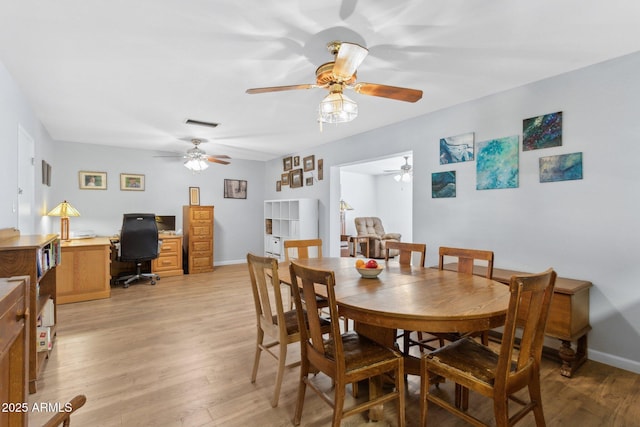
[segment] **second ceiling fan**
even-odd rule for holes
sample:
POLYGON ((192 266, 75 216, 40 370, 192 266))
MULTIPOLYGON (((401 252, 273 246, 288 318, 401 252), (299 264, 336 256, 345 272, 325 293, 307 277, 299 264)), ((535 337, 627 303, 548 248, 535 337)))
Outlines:
POLYGON ((247 94, 254 94, 292 90, 318 88, 328 89, 330 93, 320 102, 318 122, 324 123, 338 123, 352 121, 357 115, 358 111, 357 104, 343 94, 345 89, 349 89, 361 94, 386 98, 413 103, 421 99, 423 91, 419 90, 373 83, 357 82, 356 70, 368 54, 368 49, 353 43, 335 41, 328 44, 328 50, 336 59, 320 66, 316 70, 316 83, 247 89, 247 94))

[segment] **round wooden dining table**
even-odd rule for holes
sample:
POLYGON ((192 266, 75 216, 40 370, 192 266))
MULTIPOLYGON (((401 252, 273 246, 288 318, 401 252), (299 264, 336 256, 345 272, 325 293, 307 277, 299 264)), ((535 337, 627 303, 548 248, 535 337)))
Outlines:
MULTIPOLYGON (((509 288, 501 283, 484 277, 425 267, 401 265, 395 261, 381 261, 380 266, 384 267, 383 271, 374 279, 362 278, 356 269, 353 258, 322 257, 321 258, 300 259, 293 261, 307 267, 334 271, 336 279, 335 292, 340 314, 354 321, 382 328, 438 332, 467 332, 488 330, 504 324, 509 297, 509 288)), ((285 283, 292 284, 287 265, 279 270, 279 279, 285 283)))

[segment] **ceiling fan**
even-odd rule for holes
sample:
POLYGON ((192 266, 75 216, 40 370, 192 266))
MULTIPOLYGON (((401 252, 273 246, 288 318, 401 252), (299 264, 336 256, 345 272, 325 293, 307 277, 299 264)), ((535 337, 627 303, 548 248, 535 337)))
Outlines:
POLYGON ((408 162, 409 156, 404 156, 405 164, 401 166, 399 170, 385 170, 384 173, 395 173, 394 179, 399 182, 410 182, 412 175, 412 166, 408 162))
POLYGON ((209 155, 198 146, 207 140, 194 138, 189 141, 195 146, 187 151, 184 155, 168 156, 154 156, 157 157, 180 157, 185 159, 184 166, 188 169, 194 171, 200 171, 204 170, 209 166, 208 162, 226 165, 230 164, 230 162, 222 159, 230 159, 230 157, 226 155, 209 155))
POLYGON ((316 71, 316 83, 284 86, 280 86, 248 89, 245 93, 254 94, 292 90, 318 88, 328 89, 330 93, 320 102, 318 122, 323 123, 338 123, 351 121, 357 117, 358 111, 357 104, 343 94, 344 88, 349 89, 361 94, 374 96, 409 102, 415 102, 421 99, 423 91, 419 90, 371 83, 357 82, 356 70, 368 54, 368 49, 353 43, 334 41, 327 45, 328 50, 335 57, 334 61, 320 65, 316 71))

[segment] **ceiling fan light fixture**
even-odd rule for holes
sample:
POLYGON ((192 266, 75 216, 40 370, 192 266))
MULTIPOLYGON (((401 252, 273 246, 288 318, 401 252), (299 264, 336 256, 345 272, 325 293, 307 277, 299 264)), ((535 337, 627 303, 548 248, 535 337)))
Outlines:
POLYGON ((208 168, 209 167, 208 163, 205 159, 198 157, 193 157, 195 158, 191 158, 184 162, 184 166, 188 169, 194 172, 199 172, 204 170, 208 168))
POLYGON ((358 113, 358 108, 357 103, 341 93, 336 91, 329 94, 319 103, 319 121, 325 123, 343 123, 351 121, 357 117, 358 113))

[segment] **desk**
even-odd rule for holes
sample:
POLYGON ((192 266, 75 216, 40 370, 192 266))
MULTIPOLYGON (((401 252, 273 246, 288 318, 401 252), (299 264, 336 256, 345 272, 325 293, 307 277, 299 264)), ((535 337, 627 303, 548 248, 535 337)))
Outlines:
MULTIPOLYGON (((152 272, 164 277, 179 276, 184 274, 182 265, 183 261, 182 251, 183 241, 183 236, 179 235, 160 233, 159 238, 162 242, 158 258, 150 262, 142 262, 142 272, 152 272)), ((114 285, 116 280, 121 274, 135 272, 135 263, 131 262, 122 262, 117 259, 117 250, 115 245, 118 241, 118 238, 111 238, 111 266, 110 270, 111 282, 114 285)))
MULTIPOLYGON (((560 359, 562 363, 560 374, 569 378, 587 359, 587 335, 591 328, 589 321, 589 290, 593 283, 587 281, 558 277, 555 282, 554 295, 552 299, 545 335, 551 337, 559 339, 561 344, 556 357, 560 359), (573 351, 572 342, 577 342, 577 349, 573 351)), ((522 272, 504 269, 493 268, 493 279, 504 284, 508 284, 512 275, 527 274, 522 272)), ((476 266, 473 274, 486 275, 486 267, 476 266)), ((444 269, 457 270, 457 263, 444 264, 444 269)))
POLYGON ((110 239, 105 237, 85 239, 76 239, 61 242, 62 261, 56 269, 56 280, 57 284, 56 295, 56 303, 61 304, 98 299, 110 298, 110 275, 109 271, 110 255, 110 239))

